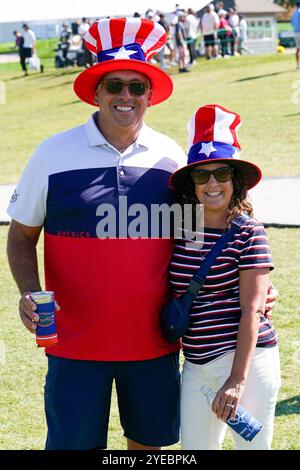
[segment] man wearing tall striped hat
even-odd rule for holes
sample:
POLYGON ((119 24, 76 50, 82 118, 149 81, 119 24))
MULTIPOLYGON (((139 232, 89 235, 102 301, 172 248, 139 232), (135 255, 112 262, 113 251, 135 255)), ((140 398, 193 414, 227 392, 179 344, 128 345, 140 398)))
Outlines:
POLYGON ((91 26, 85 37, 87 47, 98 57, 98 63, 83 71, 75 80, 74 89, 81 100, 98 108, 86 124, 56 135, 41 144, 29 162, 13 195, 8 210, 12 220, 8 240, 8 253, 11 270, 21 293, 19 311, 22 322, 34 334, 39 319, 29 293, 42 290, 37 268, 36 245, 44 227, 45 288, 53 292, 61 310, 56 312, 58 344, 46 348, 48 370, 45 386, 45 406, 48 430, 46 449, 91 449, 106 448, 112 386, 115 381, 121 423, 128 449, 156 449, 176 443, 179 438, 179 395, 180 377, 178 359, 180 343, 170 344, 163 338, 160 322, 161 310, 170 297, 167 270, 173 250, 172 234, 152 236, 152 227, 146 223, 139 232, 136 214, 145 207, 149 215, 153 206, 171 206, 176 199, 169 185, 169 176, 187 163, 185 154, 173 140, 151 129, 142 122, 148 107, 161 103, 171 95, 173 86, 170 77, 163 71, 151 65, 148 60, 167 43, 164 27, 148 19, 134 18, 100 19, 91 26))
POLYGON ((161 336, 160 313, 169 296, 167 269, 173 248, 172 238, 144 236, 133 238, 128 235, 128 226, 132 219, 125 220, 124 200, 131 209, 138 203, 149 209, 154 204, 172 204, 174 198, 168 184, 169 175, 186 163, 186 155, 173 140, 151 129, 142 122, 148 107, 163 102, 171 95, 173 86, 169 76, 148 62, 166 43, 165 29, 147 18, 100 19, 91 26, 85 37, 86 46, 98 57, 98 63, 82 72, 75 80, 74 89, 81 100, 98 108, 86 124, 51 137, 39 146, 24 172, 11 201, 8 211, 12 218, 8 244, 10 266, 21 293, 20 316, 29 331, 34 332, 38 318, 29 293, 41 290, 36 261, 36 244, 44 227, 45 273, 45 288, 54 292, 61 310, 56 313, 58 344, 47 348, 48 366, 45 388, 45 405, 48 430, 46 449, 83 449, 106 448, 112 385, 115 380, 121 424, 130 449, 155 449, 173 444, 179 440, 179 375, 178 357, 180 344, 170 344, 161 336), (117 226, 103 238, 106 207, 113 208, 116 214, 117 226))

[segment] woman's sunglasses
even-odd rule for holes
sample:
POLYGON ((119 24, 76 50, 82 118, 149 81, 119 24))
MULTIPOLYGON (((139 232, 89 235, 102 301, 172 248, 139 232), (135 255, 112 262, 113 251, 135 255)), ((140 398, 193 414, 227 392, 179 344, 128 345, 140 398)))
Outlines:
POLYGON ((191 175, 192 181, 196 184, 206 184, 209 180, 211 175, 213 175, 215 179, 219 182, 227 182, 231 180, 233 176, 234 172, 234 169, 230 167, 223 167, 213 170, 200 170, 200 169, 191 171, 191 175))
POLYGON ((141 96, 145 94, 146 90, 148 87, 148 85, 138 80, 124 81, 120 79, 109 79, 105 80, 105 79, 100 82, 101 85, 105 85, 106 89, 107 92, 111 94, 117 94, 121 93, 125 85, 126 86, 127 86, 129 91, 131 95, 136 96, 141 96))

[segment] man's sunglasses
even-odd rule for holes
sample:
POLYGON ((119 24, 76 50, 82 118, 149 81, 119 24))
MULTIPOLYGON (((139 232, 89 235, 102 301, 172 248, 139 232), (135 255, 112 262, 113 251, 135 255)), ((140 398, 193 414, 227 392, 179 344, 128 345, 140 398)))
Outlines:
POLYGON ((219 182, 227 182, 231 180, 234 174, 234 169, 230 167, 222 167, 211 171, 209 170, 202 170, 200 169, 191 171, 191 175, 192 181, 196 184, 206 184, 209 180, 211 175, 213 175, 215 179, 219 182))
POLYGON ((107 92, 111 94, 117 94, 121 93, 125 85, 126 86, 127 86, 131 95, 136 96, 141 96, 145 94, 146 90, 148 87, 148 85, 138 80, 124 81, 120 79, 109 79, 105 80, 105 79, 100 82, 101 85, 105 85, 106 89, 107 92))

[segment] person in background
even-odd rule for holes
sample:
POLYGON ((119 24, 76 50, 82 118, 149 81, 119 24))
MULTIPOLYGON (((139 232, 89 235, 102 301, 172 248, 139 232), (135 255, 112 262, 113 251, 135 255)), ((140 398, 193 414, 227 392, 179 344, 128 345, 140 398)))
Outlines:
POLYGON ((254 164, 241 159, 237 130, 241 122, 239 115, 218 105, 206 105, 197 110, 189 124, 191 146, 188 155, 188 165, 176 171, 171 178, 171 184, 182 196, 182 204, 204 205, 204 227, 195 228, 204 237, 201 246, 195 240, 194 247, 184 238, 177 239, 170 267, 170 280, 176 295, 184 295, 192 277, 214 245, 237 218, 243 216, 240 227, 215 260, 191 307, 189 327, 182 340, 185 361, 183 371, 181 401, 181 426, 182 446, 184 450, 217 450, 221 448, 227 427, 225 421, 229 418, 234 419, 239 403, 262 424, 262 428, 251 442, 244 440, 239 434, 231 432, 237 450, 271 450, 277 394, 281 384, 277 334, 270 320, 264 316, 264 312, 269 282, 269 273, 274 267, 265 229, 261 223, 255 219, 247 191, 257 185, 261 178, 261 170, 254 164), (202 386, 207 386, 216 394, 211 407, 200 390, 202 386))
POLYGON ((83 40, 85 35, 88 31, 90 27, 89 19, 83 16, 81 24, 79 25, 78 32, 82 39, 82 45, 84 57, 84 64, 85 68, 92 66, 94 62, 93 55, 87 48, 84 41, 83 40))
POLYGON ((72 33, 67 23, 65 21, 62 26, 62 30, 60 34, 60 39, 64 62, 65 68, 66 66, 67 68, 68 64, 67 54, 71 44, 71 39, 72 33))
POLYGON ((248 53, 251 53, 251 51, 246 48, 244 44, 247 41, 248 37, 248 25, 244 15, 239 15, 240 23, 239 21, 239 26, 240 34, 238 40, 238 48, 237 50, 239 54, 242 54, 243 52, 244 51, 248 53))
POLYGON ((18 49, 18 53, 20 58, 20 62, 22 70, 25 72, 27 71, 22 59, 22 51, 24 42, 24 38, 20 32, 18 31, 13 31, 13 35, 15 36, 15 44, 13 47, 13 49, 18 49))
POLYGON ((230 46, 231 52, 232 57, 236 54, 237 50, 237 46, 240 33, 239 24, 239 16, 235 8, 231 8, 229 9, 229 13, 228 22, 232 29, 232 31, 229 37, 230 46))
POLYGON ((70 40, 72 33, 71 29, 69 27, 68 23, 64 22, 62 25, 62 29, 60 35, 60 40, 62 41, 66 41, 70 40))
POLYGON ((223 9, 223 10, 225 9, 224 4, 224 2, 222 1, 217 1, 215 4, 215 10, 218 14, 219 10, 223 9))
POLYGON ((205 8, 205 12, 201 20, 200 25, 201 32, 204 40, 205 49, 206 57, 207 59, 216 58, 217 56, 216 34, 219 24, 219 18, 214 9, 214 4, 210 4, 205 8))
POLYGON ((178 10, 177 13, 178 17, 178 21, 175 27, 175 36, 176 46, 178 51, 179 73, 189 72, 186 66, 186 55, 187 51, 186 38, 185 36, 186 32, 185 25, 186 17, 186 13, 182 10, 178 10))
POLYGON ((189 52, 189 57, 190 57, 189 61, 190 65, 196 64, 196 43, 198 34, 199 26, 199 22, 194 11, 190 8, 188 8, 185 22, 186 32, 186 42, 189 52))
MULTIPOLYGON (((160 66, 163 70, 165 70, 169 68, 169 65, 165 63, 165 58, 164 56, 166 47, 168 47, 168 40, 166 44, 161 50, 160 49, 158 56, 159 56, 160 66)), ((170 31, 170 27, 166 19, 164 14, 160 13, 159 16, 159 20, 158 22, 165 30, 168 38, 170 31)), ((170 47, 169 50, 171 51, 170 47)))
POLYGON ((296 9, 293 14, 291 18, 291 22, 294 29, 296 48, 296 67, 299 72, 300 68, 300 1, 297 1, 296 5, 296 9))
POLYGON ((80 34, 78 32, 80 24, 80 19, 75 20, 77 21, 71 23, 71 28, 72 32, 72 36, 80 34))
POLYGON ((222 9, 218 11, 218 15, 220 20, 219 25, 217 32, 217 36, 220 41, 220 45, 221 53, 222 57, 227 57, 228 55, 228 43, 232 30, 226 18, 227 14, 227 12, 226 11, 222 9))
POLYGON ((23 46, 20 51, 21 65, 24 72, 24 76, 28 75, 26 60, 32 57, 36 52, 36 37, 34 32, 29 28, 28 24, 24 23, 22 27, 24 32, 23 35, 24 40, 23 45, 23 46))

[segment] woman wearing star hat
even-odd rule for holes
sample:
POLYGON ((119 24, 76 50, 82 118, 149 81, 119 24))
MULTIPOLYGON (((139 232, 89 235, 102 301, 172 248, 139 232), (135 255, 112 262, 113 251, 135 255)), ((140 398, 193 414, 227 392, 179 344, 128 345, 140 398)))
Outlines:
POLYGON ((263 315, 269 280, 269 272, 274 268, 266 234, 262 224, 253 218, 253 210, 246 192, 261 180, 261 170, 255 165, 240 158, 240 147, 236 131, 241 121, 239 115, 217 105, 209 105, 199 108, 190 122, 190 148, 188 156, 188 165, 177 171, 171 176, 171 185, 181 194, 183 204, 192 204, 194 209, 200 202, 204 207, 204 228, 198 228, 205 240, 201 247, 183 237, 176 241, 173 257, 170 266, 170 280, 176 295, 184 295, 194 273, 199 269, 202 260, 236 218, 244 214, 242 225, 214 262, 191 308, 189 327, 182 340, 185 361, 183 372, 181 402, 181 429, 183 449, 220 449, 227 429, 225 422, 229 415, 233 420, 239 403, 262 424, 262 429, 252 442, 245 441, 237 432, 232 435, 236 449, 271 449, 276 399, 280 383, 280 367, 276 332, 269 319, 263 315), (199 389, 206 385, 216 394, 211 407, 199 389))

